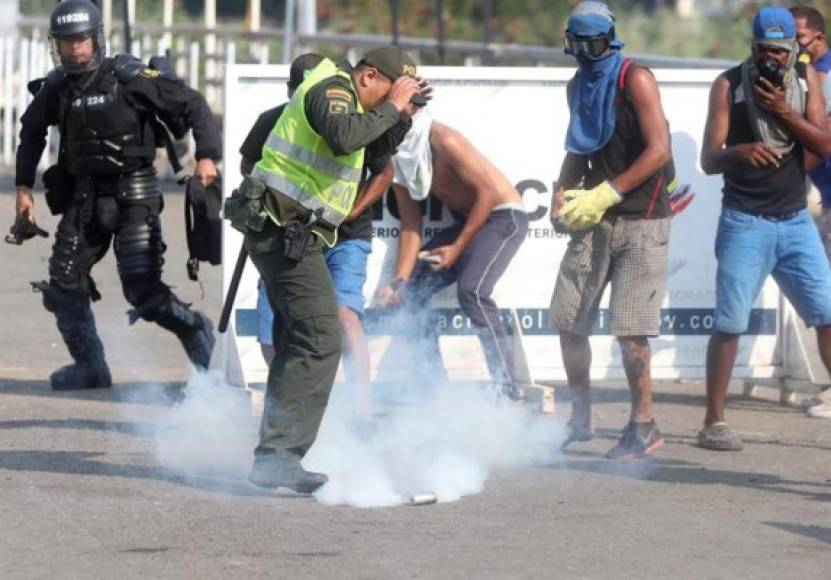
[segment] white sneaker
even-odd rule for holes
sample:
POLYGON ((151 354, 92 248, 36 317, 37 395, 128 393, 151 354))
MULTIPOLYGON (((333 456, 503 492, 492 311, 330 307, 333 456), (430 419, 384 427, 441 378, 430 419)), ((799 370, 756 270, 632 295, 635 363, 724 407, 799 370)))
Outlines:
POLYGON ((809 417, 818 418, 831 419, 831 403, 827 402, 821 404, 812 406, 807 409, 806 413, 809 417))

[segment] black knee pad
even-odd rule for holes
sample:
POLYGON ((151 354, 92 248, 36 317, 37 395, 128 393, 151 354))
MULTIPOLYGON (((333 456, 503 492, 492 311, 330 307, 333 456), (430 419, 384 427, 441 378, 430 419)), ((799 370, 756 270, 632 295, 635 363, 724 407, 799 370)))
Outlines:
POLYGON ((149 213, 140 220, 129 222, 121 227, 117 235, 115 243, 115 251, 119 273, 122 279, 147 276, 157 278, 161 276, 165 246, 162 240, 159 217, 153 213, 149 213))

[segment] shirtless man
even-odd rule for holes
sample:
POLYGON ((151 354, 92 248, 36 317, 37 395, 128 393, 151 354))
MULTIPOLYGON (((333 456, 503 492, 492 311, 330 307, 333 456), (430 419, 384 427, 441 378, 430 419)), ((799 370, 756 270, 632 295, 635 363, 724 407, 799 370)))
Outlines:
MULTIPOLYGON (((375 301, 380 305, 398 305, 405 301, 419 314, 427 312, 427 304, 435 293, 455 282, 460 309, 469 317, 482 344, 491 376, 503 394, 516 401, 523 398, 511 375, 510 339, 497 307, 491 296, 496 283, 503 274, 526 236, 528 220, 520 195, 504 175, 459 132, 430 118, 426 111, 421 111, 413 118, 413 126, 395 156, 396 175, 393 187, 401 219, 400 245, 394 280, 379 290, 375 301), (430 192, 451 210, 457 222, 433 236, 422 248, 422 218, 419 204, 430 192)), ((438 346, 435 326, 427 323, 421 328, 431 337, 433 346, 438 346)), ((376 201, 368 198, 359 200, 355 211, 376 201)))

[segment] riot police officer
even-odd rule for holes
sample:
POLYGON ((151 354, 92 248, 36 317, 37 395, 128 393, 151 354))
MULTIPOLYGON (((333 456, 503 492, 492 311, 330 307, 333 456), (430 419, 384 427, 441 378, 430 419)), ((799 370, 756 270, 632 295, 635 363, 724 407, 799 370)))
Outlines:
POLYGON ((220 139, 205 98, 176 79, 147 67, 129 54, 106 58, 101 13, 90 0, 65 0, 57 6, 50 17, 50 44, 55 68, 42 82, 23 117, 16 163, 17 219, 33 220, 31 189, 50 125, 58 125, 61 137, 59 162, 44 175, 50 211, 62 214, 49 263, 49 281, 33 285, 43 293, 44 306, 56 316, 57 326, 75 363, 55 371, 50 378, 53 390, 110 387, 111 379, 89 301, 100 298, 89 272, 113 244, 124 295, 131 306, 130 323, 142 317, 176 334, 194 366, 207 368, 214 342, 211 320, 178 299, 161 279, 164 250, 159 215, 164 205, 153 162, 159 140, 167 129, 179 138, 192 128, 196 146, 196 176, 208 185, 217 176, 214 160, 220 157, 220 139))

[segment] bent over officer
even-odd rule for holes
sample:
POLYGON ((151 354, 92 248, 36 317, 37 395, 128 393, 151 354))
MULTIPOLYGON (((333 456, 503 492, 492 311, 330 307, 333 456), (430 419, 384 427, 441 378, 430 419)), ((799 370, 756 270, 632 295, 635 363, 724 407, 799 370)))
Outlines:
POLYGON ((414 61, 398 47, 387 47, 369 51, 355 67, 324 59, 299 86, 266 140, 261 159, 226 206, 225 214, 245 236, 245 246, 265 284, 270 305, 281 322, 275 330, 275 355, 270 365, 264 413, 250 481, 257 486, 269 488, 283 487, 309 494, 328 480, 325 475, 305 471, 299 462, 315 440, 337 370, 341 349, 336 297, 323 254, 324 245, 330 247, 337 241, 337 228, 349 214, 355 200, 366 155, 393 152, 407 130, 414 107, 409 101, 420 91, 414 61))
POLYGON ((214 342, 210 320, 178 299, 161 280, 164 248, 159 217, 163 203, 153 164, 160 129, 159 119, 179 137, 192 127, 196 143, 197 175, 207 184, 217 176, 213 159, 221 157, 219 137, 205 99, 182 83, 145 67, 128 54, 106 59, 102 20, 98 8, 88 0, 67 0, 57 5, 50 18, 50 38, 55 69, 46 77, 21 120, 22 126, 16 164, 17 219, 33 221, 31 189, 49 126, 58 125, 61 137, 59 162, 43 176, 51 211, 62 214, 49 263, 49 281, 34 285, 42 291, 44 306, 55 315, 59 330, 74 361, 50 376, 53 390, 110 387, 111 379, 89 301, 100 297, 89 272, 113 243, 124 294, 131 306, 130 322, 143 318, 175 333, 193 364, 206 369, 214 342))

